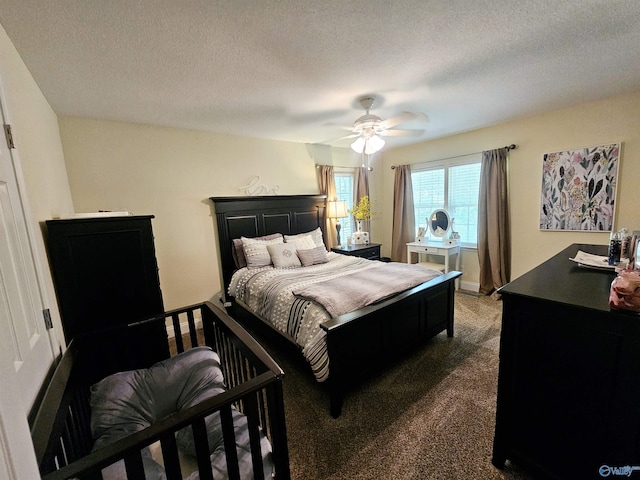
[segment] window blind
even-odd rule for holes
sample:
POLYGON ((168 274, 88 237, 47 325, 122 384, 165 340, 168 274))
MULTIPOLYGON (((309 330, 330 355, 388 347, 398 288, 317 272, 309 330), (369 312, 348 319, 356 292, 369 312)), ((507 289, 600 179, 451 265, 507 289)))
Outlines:
MULTIPOLYGON (((354 185, 354 176, 352 173, 334 172, 334 178, 336 186, 336 191, 337 199, 346 202, 347 210, 351 210, 353 207, 354 185)), ((340 219, 341 229, 341 238, 346 245, 347 236, 352 236, 354 229, 354 222, 353 217, 350 213, 348 218, 340 219)))
POLYGON ((419 227, 428 227, 427 217, 436 209, 442 208, 447 210, 454 221, 453 227, 460 235, 462 244, 473 247, 477 245, 477 225, 478 201, 481 160, 480 154, 474 155, 470 158, 466 158, 464 162, 451 160, 437 163, 433 165, 425 164, 411 173, 416 223, 416 233, 419 227))

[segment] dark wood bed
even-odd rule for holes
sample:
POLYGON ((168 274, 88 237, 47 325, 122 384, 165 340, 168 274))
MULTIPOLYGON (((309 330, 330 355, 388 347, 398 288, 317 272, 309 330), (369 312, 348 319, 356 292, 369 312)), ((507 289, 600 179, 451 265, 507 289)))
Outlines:
MULTIPOLYGON (((462 273, 454 271, 436 278, 378 303, 334 318, 321 324, 327 335, 326 339, 330 363, 330 372, 328 381, 331 414, 335 419, 340 415, 345 392, 364 372, 384 367, 394 355, 400 355, 410 347, 423 342, 445 330, 450 338, 454 333, 454 303, 455 281, 462 273)), ((288 196, 232 197, 211 197, 215 215, 219 257, 225 294, 236 267, 232 255, 232 240, 242 237, 256 237, 276 233, 292 235, 311 231, 319 227, 324 230, 324 220, 326 199, 325 195, 295 195, 288 196)), ((232 316, 261 320, 231 298, 225 298, 232 316)))

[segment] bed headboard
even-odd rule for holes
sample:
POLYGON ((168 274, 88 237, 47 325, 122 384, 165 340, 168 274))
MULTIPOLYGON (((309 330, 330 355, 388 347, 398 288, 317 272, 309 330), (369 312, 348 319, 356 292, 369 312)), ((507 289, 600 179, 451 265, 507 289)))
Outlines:
POLYGON ((272 196, 232 197, 210 197, 215 214, 219 253, 225 294, 233 273, 236 269, 232 254, 232 240, 242 236, 249 237, 254 237, 277 233, 290 235, 310 231, 320 227, 324 235, 326 195, 312 195, 272 196))

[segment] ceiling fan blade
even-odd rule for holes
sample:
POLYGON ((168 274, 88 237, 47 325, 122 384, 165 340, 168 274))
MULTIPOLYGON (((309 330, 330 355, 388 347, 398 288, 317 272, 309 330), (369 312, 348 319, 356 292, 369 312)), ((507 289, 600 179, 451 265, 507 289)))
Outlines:
POLYGON ((428 120, 428 116, 426 114, 409 112, 403 112, 399 114, 386 120, 383 120, 381 124, 382 128, 388 129, 398 125, 402 123, 414 120, 420 120, 424 121, 428 120))
POLYGON ((388 130, 384 130, 379 132, 379 136, 421 136, 426 130, 412 130, 404 129, 406 130, 393 129, 388 130))
POLYGON ((352 131, 354 130, 354 126, 352 125, 347 125, 335 123, 325 123, 322 125, 327 126, 329 126, 338 128, 344 130, 352 131))
POLYGON ((353 133, 353 134, 336 138, 335 138, 321 142, 323 144, 329 144, 335 142, 336 142, 347 139, 358 137, 360 135, 357 133, 353 133))

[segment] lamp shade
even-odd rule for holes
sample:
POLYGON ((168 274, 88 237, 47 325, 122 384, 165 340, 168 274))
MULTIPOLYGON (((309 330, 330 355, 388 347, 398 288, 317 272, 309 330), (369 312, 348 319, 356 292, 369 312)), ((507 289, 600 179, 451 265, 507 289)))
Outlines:
POLYGON ((351 144, 351 148, 356 152, 360 154, 363 152, 365 145, 365 140, 364 138, 360 136, 351 144))
POLYGON ((372 154, 380 150, 384 147, 385 143, 383 139, 378 136, 373 135, 371 138, 367 139, 366 144, 364 150, 365 154, 372 154))
POLYGON ((343 218, 348 216, 346 205, 346 201, 329 201, 327 206, 328 210, 328 218, 343 218))
POLYGON ((374 135, 367 138, 360 136, 351 144, 351 148, 358 153, 372 154, 377 152, 383 148, 385 144, 385 141, 377 135, 374 135))

